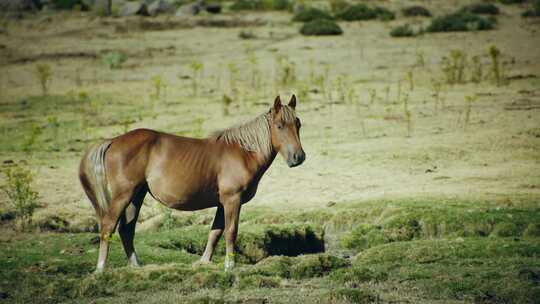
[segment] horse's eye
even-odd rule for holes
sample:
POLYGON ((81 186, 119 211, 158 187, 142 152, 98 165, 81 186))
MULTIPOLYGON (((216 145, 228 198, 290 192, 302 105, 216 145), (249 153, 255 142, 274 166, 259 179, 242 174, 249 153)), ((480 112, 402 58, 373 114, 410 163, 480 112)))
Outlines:
POLYGON ((283 125, 281 124, 279 124, 277 125, 278 129, 282 129, 283 127, 283 125))

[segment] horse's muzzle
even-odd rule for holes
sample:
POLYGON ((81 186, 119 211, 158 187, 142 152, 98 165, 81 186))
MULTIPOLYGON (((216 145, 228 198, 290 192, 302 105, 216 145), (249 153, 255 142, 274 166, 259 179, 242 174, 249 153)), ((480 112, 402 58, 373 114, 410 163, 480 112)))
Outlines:
POLYGON ((306 155, 304 151, 302 150, 298 152, 293 154, 291 158, 290 156, 287 161, 288 166, 292 168, 298 166, 302 164, 306 158, 306 155))

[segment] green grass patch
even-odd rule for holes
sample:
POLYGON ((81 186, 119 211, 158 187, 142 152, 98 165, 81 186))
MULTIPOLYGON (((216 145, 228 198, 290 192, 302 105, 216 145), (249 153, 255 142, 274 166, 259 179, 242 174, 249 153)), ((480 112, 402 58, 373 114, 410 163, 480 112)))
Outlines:
POLYGON ((348 7, 340 12, 336 13, 336 18, 341 20, 348 21, 359 21, 366 20, 379 19, 384 21, 391 20, 395 19, 395 14, 389 10, 383 7, 376 6, 374 7, 370 7, 364 4, 357 4, 348 7))

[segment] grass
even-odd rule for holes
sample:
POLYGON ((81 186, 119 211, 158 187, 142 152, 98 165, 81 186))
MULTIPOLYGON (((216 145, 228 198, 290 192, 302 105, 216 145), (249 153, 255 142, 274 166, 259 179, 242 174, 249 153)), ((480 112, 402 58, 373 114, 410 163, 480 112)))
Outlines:
POLYGON ((377 18, 384 21, 391 20, 395 19, 395 14, 387 9, 383 7, 376 6, 374 7, 370 7, 364 4, 357 4, 348 7, 340 12, 336 13, 336 18, 341 20, 348 21, 352 21, 371 20, 377 18))
POLYGON ((403 24, 405 25, 398 26, 393 28, 390 32, 390 36, 395 37, 412 37, 416 36, 416 34, 413 29, 409 24, 403 24))

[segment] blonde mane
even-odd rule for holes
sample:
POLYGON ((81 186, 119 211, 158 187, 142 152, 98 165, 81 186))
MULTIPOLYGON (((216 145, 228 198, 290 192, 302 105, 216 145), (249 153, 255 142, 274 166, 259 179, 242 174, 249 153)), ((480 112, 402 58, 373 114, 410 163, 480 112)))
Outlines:
MULTIPOLYGON (((213 138, 217 141, 221 141, 230 144, 237 144, 246 151, 255 152, 261 152, 268 156, 272 153, 271 130, 272 117, 273 113, 271 111, 260 115, 254 119, 245 123, 241 124, 222 130, 214 132, 210 137, 213 138)), ((286 123, 294 121, 296 117, 293 109, 287 106, 282 106, 278 119, 279 119, 286 123)))

